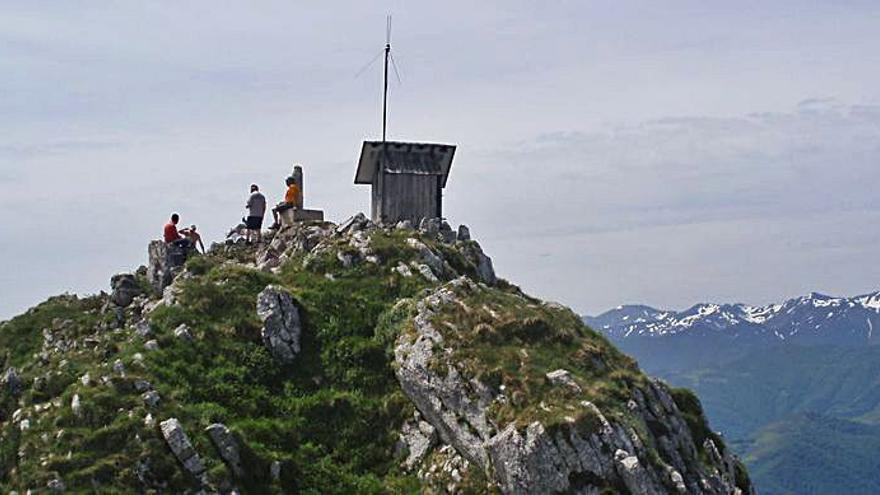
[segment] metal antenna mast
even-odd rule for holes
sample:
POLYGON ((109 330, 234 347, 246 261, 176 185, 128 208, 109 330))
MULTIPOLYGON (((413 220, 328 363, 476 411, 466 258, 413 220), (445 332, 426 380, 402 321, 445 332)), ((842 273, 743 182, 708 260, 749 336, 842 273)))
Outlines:
POLYGON ((386 39, 384 63, 384 79, 383 102, 382 133, 382 138, 383 144, 386 140, 387 116, 388 77, 388 73, 391 44, 391 15, 387 15, 386 32, 386 39))

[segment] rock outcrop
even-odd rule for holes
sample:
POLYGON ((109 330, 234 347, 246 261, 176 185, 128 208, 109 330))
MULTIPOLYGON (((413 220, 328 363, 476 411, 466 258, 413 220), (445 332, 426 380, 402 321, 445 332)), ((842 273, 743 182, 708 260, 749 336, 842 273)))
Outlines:
POLYGON ((268 286, 257 296, 257 313, 263 322, 261 336, 266 347, 277 360, 285 364, 291 364, 300 350, 300 335, 302 330, 300 316, 291 296, 281 288, 274 286, 268 286))
POLYGON ((186 249, 175 245, 166 243, 161 240, 155 240, 150 242, 148 249, 148 255, 147 276, 150 283, 157 292, 162 292, 165 288, 171 284, 175 277, 181 270, 187 258, 187 253, 186 249))
MULTIPOLYGON (((550 405, 540 401, 531 420, 526 412, 519 411, 519 416, 504 420, 492 411, 517 399, 481 379, 490 369, 480 370, 480 363, 455 355, 466 349, 461 332, 470 338, 468 329, 440 325, 452 310, 473 313, 472 304, 486 297, 487 288, 465 278, 459 278, 435 290, 419 301, 413 322, 414 334, 402 334, 395 349, 396 373, 402 388, 424 417, 437 431, 441 439, 491 477, 503 493, 596 493, 604 489, 623 490, 636 494, 692 493, 737 494, 735 463, 729 456, 709 447, 711 464, 704 466, 698 454, 698 447, 680 410, 663 384, 641 379, 635 370, 620 370, 632 374, 634 383, 629 388, 630 398, 625 409, 617 410, 612 420, 588 399, 569 371, 557 369, 547 372, 541 378, 568 389, 566 398, 550 405)), ((520 303, 525 310, 530 303, 523 299, 520 303)), ((549 338, 545 334, 529 338, 549 338)), ((576 343, 578 337, 565 337, 576 343)), ((571 359, 579 359, 575 351, 571 359)))
POLYGON ((204 477, 206 470, 205 466, 200 456, 196 451, 180 423, 176 418, 171 418, 160 423, 160 430, 169 448, 174 455, 186 471, 199 480, 204 482, 204 477))
POLYGON ((24 388, 24 384, 15 368, 11 367, 5 371, 0 379, 0 389, 5 389, 11 396, 16 397, 20 395, 24 388))
POLYGON ((243 477, 244 473, 239 447, 234 436, 226 426, 218 422, 207 427, 206 431, 210 437, 212 442, 223 460, 229 467, 237 478, 243 477))
POLYGON ((136 296, 140 295, 142 291, 136 280, 135 275, 128 273, 121 273, 113 276, 110 281, 111 289, 110 300, 118 306, 125 307, 130 305, 136 296))

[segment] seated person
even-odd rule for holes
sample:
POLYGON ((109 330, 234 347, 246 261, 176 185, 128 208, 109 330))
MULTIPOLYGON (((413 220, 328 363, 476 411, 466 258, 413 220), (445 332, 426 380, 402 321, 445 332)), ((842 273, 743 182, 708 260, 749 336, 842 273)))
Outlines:
POLYGON ((298 207, 297 200, 299 193, 299 188, 292 177, 288 177, 285 181, 288 187, 287 192, 286 190, 284 201, 280 203, 272 209, 274 219, 274 223, 271 228, 277 230, 280 226, 279 213, 289 209, 298 207))
POLYGON ((192 225, 188 228, 182 229, 181 228, 180 233, 185 239, 189 240, 192 245, 194 249, 200 248, 202 254, 205 254, 205 248, 200 235, 197 231, 196 225, 192 225))
POLYGON ((179 215, 176 213, 172 213, 170 220, 164 227, 163 237, 165 242, 172 245, 186 249, 192 247, 192 242, 188 239, 181 236, 176 226, 179 222, 179 215))

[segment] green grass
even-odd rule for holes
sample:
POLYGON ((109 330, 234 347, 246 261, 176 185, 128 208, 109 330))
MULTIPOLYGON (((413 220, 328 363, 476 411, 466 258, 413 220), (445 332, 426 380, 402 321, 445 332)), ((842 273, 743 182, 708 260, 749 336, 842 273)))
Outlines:
MULTIPOLYGON (((410 331, 417 303, 433 285, 417 274, 405 278, 391 268, 418 260, 420 254, 404 241, 412 232, 375 233, 370 246, 379 263, 360 261, 345 268, 335 255, 356 252, 346 241, 330 240, 322 252, 291 258, 275 273, 262 272, 239 263, 255 258, 253 246, 225 246, 212 254, 192 258, 186 265, 187 278, 178 281, 177 305, 158 307, 149 317, 160 350, 146 352, 143 339, 129 329, 116 331, 116 312, 101 312, 107 297, 55 297, 0 327, 0 349, 4 349, 3 364, 19 366, 26 383, 40 382, 19 398, 0 394, 0 420, 22 405, 32 417, 31 429, 21 433, 8 419, 0 427, 0 492, 46 486, 46 481, 60 475, 71 492, 106 491, 124 493, 142 490, 144 481, 168 493, 193 489, 198 484, 175 462, 156 427, 144 425, 149 412, 157 422, 176 416, 206 464, 211 483, 219 487, 237 486, 247 493, 415 493, 423 489, 414 475, 401 473, 395 447, 400 426, 415 411, 394 378, 393 348, 400 334, 410 331), (279 365, 267 351, 260 336, 261 323, 256 313, 256 295, 271 283, 281 287, 292 295, 302 317, 301 351, 292 365, 279 365), (247 476, 234 480, 203 430, 215 421, 225 423, 239 440, 247 476), (38 359, 44 327, 69 340, 91 343, 38 359), (162 398, 156 408, 148 409, 132 384, 139 379, 148 380, 162 398), (186 323, 195 339, 189 341, 174 337, 173 330, 186 323), (268 466, 277 461, 283 466, 280 483, 270 479, 268 466), (69 404, 75 394, 80 398, 83 413, 74 416, 69 404), (116 359, 126 364, 124 378, 110 368, 116 359), (88 387, 79 380, 85 372, 92 378, 88 387), (35 406, 54 405, 38 414, 35 406)), ((634 362, 581 322, 573 312, 526 297, 515 287, 501 281, 496 288, 481 288, 438 316, 435 323, 455 349, 452 359, 462 364, 464 373, 504 392, 511 400, 491 409, 492 419, 500 424, 542 421, 549 429, 574 420, 580 428, 594 429, 598 423, 578 402, 591 399, 608 417, 627 420, 625 405, 635 388, 647 383, 634 362), (568 369, 585 392, 581 395, 548 384, 544 374, 559 368, 568 369)), ((476 267, 453 247, 422 239, 430 248, 442 254, 454 271, 474 276, 476 267)), ((459 488, 467 494, 485 491, 484 474, 473 470, 459 488)), ((131 308, 122 314, 129 326, 140 318, 131 308)))
POLYGON ((570 421, 593 423, 579 402, 591 400, 608 416, 624 412, 624 406, 631 396, 631 388, 645 383, 633 361, 613 348, 603 337, 589 329, 569 310, 537 303, 514 289, 479 288, 460 298, 460 304, 447 305, 434 319, 434 324, 454 350, 451 360, 460 363, 467 378, 476 378, 509 397, 509 401, 494 403, 491 417, 499 426, 513 423, 522 426, 539 420, 547 427, 570 421), (558 369, 568 369, 583 391, 580 395, 564 386, 552 386, 544 375, 558 369))

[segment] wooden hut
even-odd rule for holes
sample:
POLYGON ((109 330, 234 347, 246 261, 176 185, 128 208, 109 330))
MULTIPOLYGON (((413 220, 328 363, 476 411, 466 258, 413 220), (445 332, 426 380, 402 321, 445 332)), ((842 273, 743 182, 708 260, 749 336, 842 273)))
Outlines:
POLYGON ((355 184, 368 184, 372 185, 371 218, 376 223, 394 224, 403 220, 410 220, 416 227, 423 218, 442 218, 442 189, 445 188, 456 147, 452 145, 443 144, 382 141, 364 141, 355 178, 355 184))

